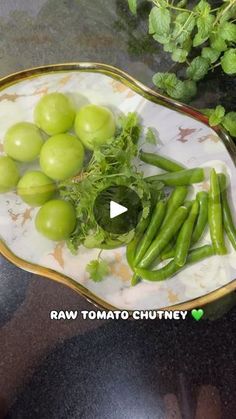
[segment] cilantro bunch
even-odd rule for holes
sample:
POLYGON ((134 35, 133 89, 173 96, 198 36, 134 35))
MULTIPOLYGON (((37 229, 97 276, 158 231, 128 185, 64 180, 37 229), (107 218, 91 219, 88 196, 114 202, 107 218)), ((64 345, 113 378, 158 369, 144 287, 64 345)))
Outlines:
POLYGON ((124 185, 134 189, 142 200, 143 208, 143 218, 147 217, 149 213, 151 195, 150 188, 144 180, 142 172, 139 171, 134 164, 134 160, 138 154, 138 142, 141 131, 141 127, 136 113, 129 113, 128 115, 120 118, 116 136, 100 147, 94 150, 93 154, 88 164, 78 177, 71 179, 60 184, 60 193, 63 198, 72 202, 76 209, 77 221, 77 225, 75 230, 68 241, 68 247, 74 254, 77 250, 78 246, 82 244, 86 247, 91 248, 113 248, 118 247, 130 241, 134 235, 134 231, 118 236, 104 231, 97 223, 95 219, 93 210, 95 199, 100 192, 112 185, 124 185))

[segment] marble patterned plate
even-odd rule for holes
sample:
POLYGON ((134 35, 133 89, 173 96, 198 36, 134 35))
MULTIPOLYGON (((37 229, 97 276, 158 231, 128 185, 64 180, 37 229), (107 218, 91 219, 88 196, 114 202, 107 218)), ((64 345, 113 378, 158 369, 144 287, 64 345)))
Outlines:
MULTIPOLYGON (((3 154, 2 142, 6 131, 11 125, 19 121, 33 121, 33 110, 40 97, 48 92, 59 91, 70 95, 76 106, 91 102, 111 107, 115 113, 135 111, 141 116, 143 127, 154 127, 160 138, 157 146, 144 145, 147 151, 158 151, 181 162, 188 167, 202 166, 207 167, 213 166, 217 169, 227 172, 231 180, 232 202, 236 200, 236 182, 235 163, 236 149, 234 144, 227 134, 218 127, 214 130, 207 125, 207 118, 195 110, 158 94, 152 91, 120 70, 103 64, 82 63, 43 67, 17 73, 0 80, 0 153, 3 154)), ((185 269, 171 279, 158 283, 149 283, 144 281, 134 287, 130 287, 131 272, 126 261, 124 248, 114 250, 104 251, 103 257, 110 263, 110 274, 102 283, 95 283, 89 279, 85 269, 88 262, 97 256, 99 250, 89 250, 81 246, 76 256, 71 255, 65 244, 49 241, 36 232, 33 221, 38 210, 25 205, 14 192, 0 195, 0 250, 3 255, 18 266, 62 283, 72 288, 100 307, 131 310, 140 309, 158 309, 166 307, 191 308, 213 300, 233 290, 236 285, 236 254, 229 245, 230 253, 223 257, 215 256, 185 269)), ((208 189, 210 184, 206 181, 195 186, 195 191, 208 189)), ((146 174, 158 173, 158 169, 143 165, 146 174)), ((207 234, 203 239, 203 243, 210 242, 207 234)), ((37 162, 30 167, 37 168, 37 162)))

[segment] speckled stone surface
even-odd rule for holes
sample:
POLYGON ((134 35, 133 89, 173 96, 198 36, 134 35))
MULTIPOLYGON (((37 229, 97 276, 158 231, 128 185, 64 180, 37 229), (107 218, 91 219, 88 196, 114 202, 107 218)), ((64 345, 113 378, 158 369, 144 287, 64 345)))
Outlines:
MULTIPOLYGON (((27 417, 35 419, 97 419, 144 419, 169 418, 182 419, 231 419, 235 417, 236 384, 235 379, 236 359, 235 355, 236 339, 235 328, 236 314, 235 293, 206 308, 206 316, 211 319, 197 323, 189 318, 186 322, 143 321, 63 321, 53 322, 48 318, 51 310, 67 309, 71 310, 94 309, 88 302, 63 286, 22 271, 0 258, 0 419, 23 419, 27 417)), ((170 69, 172 64, 169 58, 161 53, 161 49, 146 36, 146 6, 141 5, 141 19, 130 18, 124 0, 0 0, 0 76, 34 66, 52 63, 75 61, 98 61, 116 65, 150 86, 153 71, 170 69)), ((220 101, 229 109, 235 109, 236 89, 232 78, 227 78, 216 72, 200 86, 200 93, 193 104, 203 107, 215 105, 220 101)))

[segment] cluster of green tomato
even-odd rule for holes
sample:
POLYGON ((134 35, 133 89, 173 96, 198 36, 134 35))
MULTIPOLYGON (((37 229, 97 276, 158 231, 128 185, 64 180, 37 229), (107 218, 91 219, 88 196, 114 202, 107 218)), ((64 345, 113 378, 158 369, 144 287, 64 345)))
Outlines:
POLYGON ((18 195, 28 204, 32 206, 41 206, 37 214, 35 222, 37 230, 49 239, 58 241, 68 238, 75 228, 76 220, 75 208, 68 202, 58 199, 52 199, 57 189, 56 182, 65 180, 77 175, 82 170, 84 159, 84 147, 92 150, 105 142, 115 134, 115 121, 112 112, 107 108, 90 104, 82 107, 76 113, 68 97, 61 93, 54 92, 43 96, 37 104, 34 113, 35 124, 27 122, 20 122, 9 128, 4 139, 4 149, 6 156, 0 157, 0 193, 4 193, 16 188, 18 195), (28 171, 20 178, 17 162, 31 162, 39 158, 41 171, 28 171), (74 127, 75 135, 68 133, 74 127), (45 132, 49 137, 45 142, 45 132))

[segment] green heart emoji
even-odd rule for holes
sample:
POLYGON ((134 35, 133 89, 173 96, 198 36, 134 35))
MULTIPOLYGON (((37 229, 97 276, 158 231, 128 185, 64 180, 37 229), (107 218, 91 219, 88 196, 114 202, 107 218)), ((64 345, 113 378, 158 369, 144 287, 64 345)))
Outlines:
POLYGON ((203 309, 193 309, 191 312, 192 317, 197 321, 198 321, 203 317, 204 311, 203 309))

